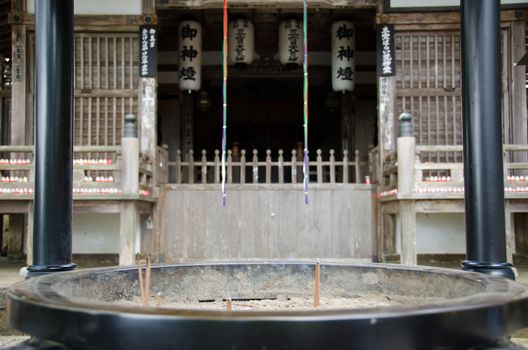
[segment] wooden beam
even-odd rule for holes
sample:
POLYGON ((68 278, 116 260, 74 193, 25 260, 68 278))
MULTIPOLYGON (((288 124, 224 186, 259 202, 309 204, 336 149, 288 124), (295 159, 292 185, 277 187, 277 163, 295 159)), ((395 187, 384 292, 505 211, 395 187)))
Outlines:
MULTIPOLYGON (((137 26, 145 24, 156 24, 156 16, 151 17, 150 22, 146 23, 144 15, 76 15, 74 19, 74 26, 104 26, 106 31, 113 31, 113 26, 137 26)), ((35 21, 34 15, 26 13, 22 15, 21 22, 16 24, 34 25, 35 21)), ((13 21, 12 16, 10 16, 12 21, 13 21)))
MULTIPOLYGON (((398 13, 383 13, 377 15, 377 23, 389 23, 397 25, 409 24, 414 25, 424 25, 429 26, 435 24, 460 24, 460 11, 453 11, 451 12, 420 12, 398 13)), ((501 22, 516 21, 526 21, 528 18, 526 10, 505 10, 501 12, 501 22)))

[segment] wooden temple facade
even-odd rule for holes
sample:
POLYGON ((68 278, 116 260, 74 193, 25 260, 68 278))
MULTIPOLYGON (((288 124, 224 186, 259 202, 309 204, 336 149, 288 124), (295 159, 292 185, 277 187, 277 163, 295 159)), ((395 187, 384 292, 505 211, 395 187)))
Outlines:
MULTIPOLYGON (((457 9, 404 9, 391 7, 390 0, 309 0, 310 102, 310 203, 304 204, 302 185, 302 69, 282 66, 277 59, 278 26, 283 19, 300 16, 302 1, 293 0, 258 1, 248 0, 231 1, 230 16, 249 19, 255 26, 255 61, 245 69, 230 67, 227 172, 227 207, 220 206, 221 158, 221 70, 222 18, 220 0, 131 0, 80 1, 75 1, 74 220, 74 257, 93 256, 120 264, 133 264, 136 253, 151 254, 162 262, 251 259, 329 259, 379 261, 399 259, 405 264, 416 264, 421 254, 455 254, 463 252, 463 204, 460 17, 457 9), (345 19, 355 23, 355 89, 345 94, 332 91, 330 28, 333 22, 345 19), (190 18, 203 26, 201 91, 190 93, 179 87, 178 24, 190 18), (156 28, 156 75, 141 77, 141 27, 156 28), (399 137, 400 114, 410 112, 414 137, 399 137), (383 70, 383 52, 387 48, 393 61, 389 74, 383 70), (123 137, 126 122, 138 128, 138 138, 123 137), (390 43, 385 47, 380 41, 382 28, 390 29, 390 43)), ((30 0, 1 0, 0 5, 0 145, 0 211, 3 219, 2 254, 14 259, 23 255, 31 264, 34 108, 34 3, 30 0)), ((519 5, 506 7, 502 12, 503 129, 507 236, 509 259, 528 253, 528 131, 525 66, 517 63, 526 52, 528 11, 519 5)))

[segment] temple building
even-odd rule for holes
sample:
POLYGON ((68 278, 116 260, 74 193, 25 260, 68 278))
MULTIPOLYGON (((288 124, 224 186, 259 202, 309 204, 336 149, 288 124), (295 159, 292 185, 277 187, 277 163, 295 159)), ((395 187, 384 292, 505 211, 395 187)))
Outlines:
MULTIPOLYGON (((409 265, 425 261, 461 258, 465 251, 460 11, 456 0, 440 0, 431 5, 412 0, 308 0, 307 32, 303 31, 303 0, 230 0, 228 11, 227 89, 223 91, 223 1, 216 0, 75 0, 74 167, 73 260, 83 263, 134 264, 136 253, 149 254, 162 263, 205 260, 328 259, 363 261, 400 261, 409 265), (305 48, 307 53, 307 86, 304 78, 305 48), (307 114, 304 109, 304 87, 308 96, 307 114), (227 107, 226 129, 223 125, 224 103, 227 107), (226 202, 222 206, 222 189, 225 185, 226 202)), ((32 261, 35 68, 35 0, 0 0, 0 172, 1 254, 11 260, 32 261)), ((506 231, 509 261, 528 256, 528 137, 526 64, 528 4, 522 1, 505 0, 501 14, 502 102, 506 231)))

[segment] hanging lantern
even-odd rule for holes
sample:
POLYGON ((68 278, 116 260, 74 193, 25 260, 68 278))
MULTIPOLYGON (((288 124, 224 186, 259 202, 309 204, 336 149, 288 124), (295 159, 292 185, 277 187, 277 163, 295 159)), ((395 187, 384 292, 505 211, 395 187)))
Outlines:
POLYGON ((179 44, 179 80, 180 90, 196 91, 200 90, 201 82, 202 49, 202 27, 198 22, 192 21, 184 21, 178 26, 179 44))
POLYGON ((353 91, 354 89, 355 73, 355 28, 353 23, 349 21, 339 21, 334 23, 331 28, 331 36, 332 50, 331 54, 332 58, 332 86, 334 91, 338 92, 353 91))
POLYGON ((294 67, 303 63, 303 35, 302 22, 296 19, 289 19, 280 23, 279 28, 279 61, 284 65, 294 67))
POLYGON ((248 19, 237 19, 230 22, 229 27, 229 34, 228 45, 229 53, 228 55, 229 63, 239 67, 251 64, 254 58, 254 25, 248 19))

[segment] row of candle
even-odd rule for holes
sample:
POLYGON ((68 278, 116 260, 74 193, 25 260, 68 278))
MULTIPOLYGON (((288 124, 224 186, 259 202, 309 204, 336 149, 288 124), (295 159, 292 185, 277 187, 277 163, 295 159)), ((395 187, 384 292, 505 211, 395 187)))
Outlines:
POLYGON ((464 187, 431 187, 423 188, 419 187, 415 189, 416 194, 417 193, 463 193, 464 191, 464 187))
POLYGON ((109 165, 113 164, 113 160, 111 159, 86 159, 82 158, 84 159, 74 159, 73 162, 74 165, 109 165))
POLYGON ((397 189, 391 189, 393 190, 386 191, 379 193, 379 197, 382 198, 397 195, 398 191, 397 189))
POLYGON ((528 181, 528 176, 507 176, 507 181, 516 182, 523 182, 528 181))
POLYGON ((528 192, 528 187, 505 187, 505 192, 528 192))
POLYGON ((84 178, 85 183, 86 182, 113 182, 114 180, 115 179, 111 176, 106 177, 104 176, 98 176, 94 177, 88 176, 84 178))
POLYGON ((15 165, 19 165, 30 164, 32 160, 28 159, 0 159, 0 164, 3 165, 8 165, 6 164, 15 165))
POLYGON ((425 180, 427 182, 449 182, 452 180, 451 176, 429 176, 431 177, 426 177, 425 180))
POLYGON ((90 195, 95 194, 121 194, 123 190, 116 188, 74 188, 73 191, 74 194, 86 194, 90 195))
POLYGON ((26 177, 0 177, 0 182, 8 183, 15 182, 22 182, 26 183, 28 182, 28 178, 26 177))
MULTIPOLYGON (((86 159, 82 158, 84 159, 74 159, 73 162, 74 165, 109 165, 113 164, 113 160, 111 159, 86 159)), ((31 164, 33 160, 29 159, 25 158, 26 159, 0 159, 0 165, 20 165, 31 164)))
POLYGON ((33 192, 33 188, 0 188, 0 194, 32 194, 33 192))

